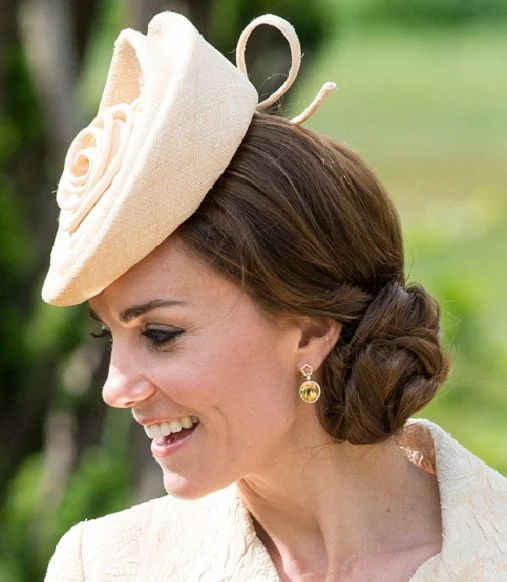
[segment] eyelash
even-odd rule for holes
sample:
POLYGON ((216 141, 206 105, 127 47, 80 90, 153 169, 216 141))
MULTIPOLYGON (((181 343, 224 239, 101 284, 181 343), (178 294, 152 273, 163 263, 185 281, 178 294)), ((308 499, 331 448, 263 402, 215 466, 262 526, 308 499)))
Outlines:
POLYGON ((175 341, 177 337, 184 333, 184 330, 179 329, 170 331, 165 329, 157 328, 148 328, 143 331, 142 335, 148 339, 154 347, 159 348, 165 347, 175 341))
POLYGON ((94 332, 90 333, 90 336, 95 339, 106 338, 108 339, 108 342, 111 346, 112 342, 112 337, 110 332, 107 328, 107 327, 102 325, 99 332, 97 333, 94 332))
MULTIPOLYGON (((184 333, 184 330, 179 329, 171 331, 159 328, 147 328, 142 333, 143 336, 148 339, 151 344, 156 348, 161 348, 166 346, 175 341, 177 337, 184 333)), ((112 346, 113 341, 111 333, 106 326, 101 326, 99 333, 90 333, 91 337, 98 339, 103 338, 107 338, 109 346, 112 346)))

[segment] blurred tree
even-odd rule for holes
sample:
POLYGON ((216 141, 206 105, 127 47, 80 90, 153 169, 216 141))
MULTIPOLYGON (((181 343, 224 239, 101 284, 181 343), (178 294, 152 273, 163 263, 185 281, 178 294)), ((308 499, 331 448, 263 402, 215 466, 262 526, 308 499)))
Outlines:
MULTIPOLYGON (((40 233, 37 222, 36 210, 39 204, 33 185, 45 183, 45 173, 39 160, 44 158, 46 147, 39 107, 31 83, 22 51, 16 21, 17 3, 3 1, 0 31, 0 151, 0 306, 2 313, 0 320, 0 331, 2 339, 2 356, 0 360, 1 395, 3 404, 0 414, 0 499, 6 483, 6 478, 41 437, 34 438, 41 431, 36 419, 45 409, 44 398, 34 381, 32 363, 24 337, 27 315, 31 310, 33 296, 25 291, 36 286, 37 274, 34 269, 40 233), (30 407, 22 406, 30 401, 30 407)), ((40 370, 38 377, 43 381, 46 377, 45 370, 40 370)))

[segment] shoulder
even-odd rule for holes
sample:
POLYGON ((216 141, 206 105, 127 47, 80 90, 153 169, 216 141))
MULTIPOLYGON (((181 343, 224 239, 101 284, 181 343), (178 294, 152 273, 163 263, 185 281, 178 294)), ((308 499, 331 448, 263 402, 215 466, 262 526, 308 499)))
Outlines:
POLYGON ((422 442, 423 454, 429 457, 434 467, 438 481, 441 503, 443 534, 442 551, 438 559, 432 563, 442 575, 434 579, 456 579, 474 581, 500 582, 504 580, 507 569, 507 479, 461 445, 440 427, 427 421, 418 420, 408 426, 412 439, 412 444, 422 442), (427 437, 431 437, 430 446, 427 437))
POLYGON ((46 576, 47 582, 85 580, 97 570, 103 569, 106 555, 110 563, 122 565, 117 574, 128 578, 127 563, 139 555, 143 530, 154 512, 172 501, 168 497, 154 500, 138 505, 126 510, 104 516, 96 519, 86 520, 75 525, 62 537, 49 564, 46 576), (125 557, 130 558, 126 563, 125 557))
POLYGON ((167 496, 135 506, 127 510, 77 524, 60 541, 48 569, 46 582, 71 582, 117 580, 136 580, 141 571, 144 579, 164 580, 168 579, 211 580, 221 579, 227 572, 232 580, 241 572, 249 571, 253 567, 267 570, 267 575, 258 580, 272 580, 268 562, 257 539, 248 513, 239 501, 234 486, 196 500, 181 500, 167 496))
MULTIPOLYGON (((416 425, 431 434, 434 449, 433 460, 439 485, 443 512, 449 511, 453 522, 460 524, 462 519, 467 515, 472 516, 474 521, 482 524, 487 523, 496 524, 503 533, 507 528, 507 479, 471 452, 465 448, 449 434, 440 427, 428 421, 418 421, 416 425)), ((491 532, 497 531, 493 526, 491 532)))

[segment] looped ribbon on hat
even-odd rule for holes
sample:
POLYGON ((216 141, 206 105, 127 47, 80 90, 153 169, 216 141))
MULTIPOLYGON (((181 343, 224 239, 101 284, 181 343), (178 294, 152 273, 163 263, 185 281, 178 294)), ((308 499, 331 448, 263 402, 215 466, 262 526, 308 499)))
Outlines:
MULTIPOLYGON (((244 29, 239 38, 236 50, 236 66, 248 79, 248 73, 245 58, 246 45, 253 30, 260 25, 264 24, 273 26, 279 30, 289 43, 291 54, 291 66, 288 77, 281 86, 266 99, 260 102, 257 106, 257 110, 261 110, 270 106, 280 99, 290 88, 296 79, 300 68, 301 60, 301 49, 298 37, 293 26, 285 20, 275 15, 268 14, 259 17, 255 19, 244 29)), ((314 99, 310 104, 302 113, 290 120, 291 124, 298 125, 304 122, 313 115, 323 102, 336 88, 336 84, 332 82, 326 82, 321 88, 314 99)))

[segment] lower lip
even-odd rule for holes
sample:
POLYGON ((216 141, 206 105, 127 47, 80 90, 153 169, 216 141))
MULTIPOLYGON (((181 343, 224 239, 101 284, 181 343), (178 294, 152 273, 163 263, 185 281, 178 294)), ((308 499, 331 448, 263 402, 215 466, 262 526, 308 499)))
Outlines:
POLYGON ((185 446, 193 435, 198 425, 196 424, 189 430, 185 430, 185 434, 176 433, 178 439, 173 442, 168 442, 166 438, 156 439, 152 440, 151 447, 151 452, 154 457, 159 458, 164 458, 173 454, 185 446))

